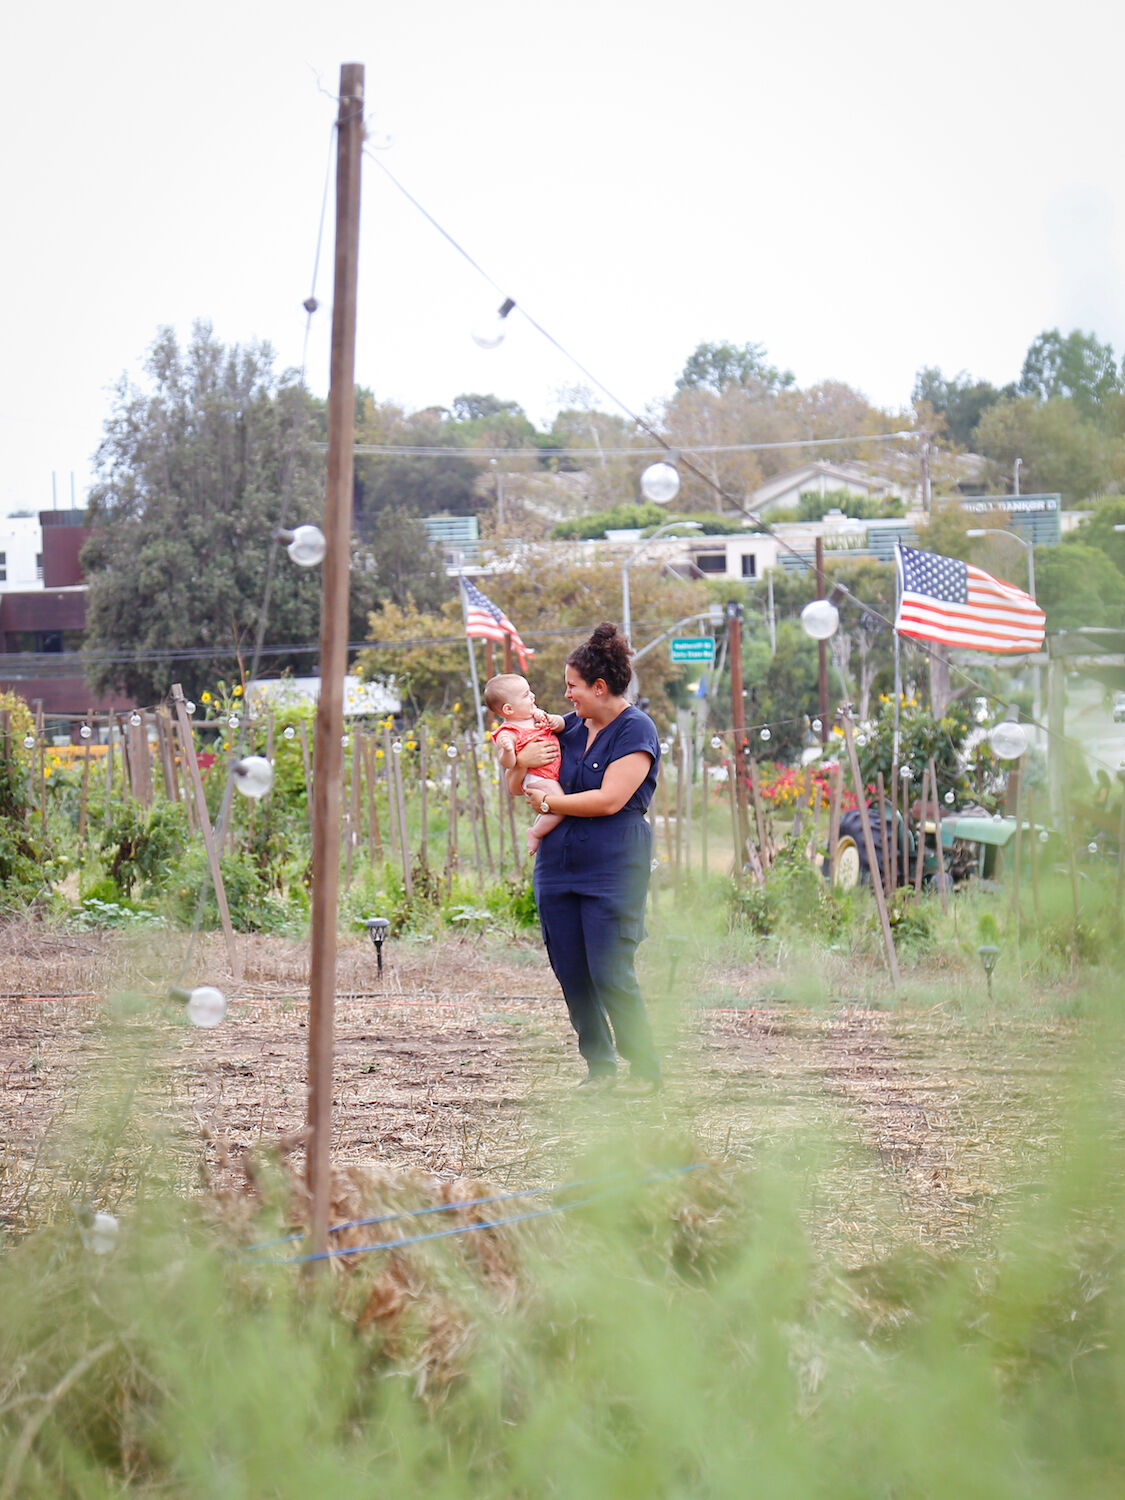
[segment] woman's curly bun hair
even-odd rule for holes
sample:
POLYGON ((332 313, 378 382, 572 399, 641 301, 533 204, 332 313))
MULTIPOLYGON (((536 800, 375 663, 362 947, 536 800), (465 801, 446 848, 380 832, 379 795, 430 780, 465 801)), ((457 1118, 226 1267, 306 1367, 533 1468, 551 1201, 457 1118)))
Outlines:
POLYGON ((576 670, 587 684, 591 685, 600 678, 605 681, 610 692, 620 696, 626 692, 632 677, 631 659, 634 654, 627 639, 613 622, 602 622, 592 633, 588 639, 569 654, 566 664, 576 670))

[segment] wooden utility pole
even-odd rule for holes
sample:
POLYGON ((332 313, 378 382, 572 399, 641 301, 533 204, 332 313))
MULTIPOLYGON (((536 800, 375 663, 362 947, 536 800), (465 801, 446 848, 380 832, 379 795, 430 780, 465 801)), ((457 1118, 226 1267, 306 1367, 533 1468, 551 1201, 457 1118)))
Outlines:
POLYGON ((314 1253, 326 1248, 330 1199, 335 980, 336 976, 344 680, 347 658, 350 547, 353 505, 354 381, 361 167, 364 132, 364 67, 349 62, 341 67, 337 124, 336 232, 324 530, 327 544, 323 567, 319 693, 314 740, 313 825, 308 1090, 307 1184, 310 1197, 310 1234, 314 1253))

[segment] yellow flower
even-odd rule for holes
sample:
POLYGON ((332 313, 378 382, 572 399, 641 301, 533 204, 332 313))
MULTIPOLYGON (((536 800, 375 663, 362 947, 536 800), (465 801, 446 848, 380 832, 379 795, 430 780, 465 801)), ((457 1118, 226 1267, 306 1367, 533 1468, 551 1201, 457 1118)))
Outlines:
POLYGON ((233 695, 236 699, 243 695, 243 689, 241 685, 236 685, 233 690, 233 695))
POLYGON ((416 748, 416 742, 413 740, 407 740, 406 744, 406 748, 410 750, 416 748))
POLYGON ((206 704, 212 702, 212 696, 209 691, 204 691, 200 696, 202 702, 206 704))
POLYGON ((452 711, 454 713, 460 712, 461 708, 461 703, 458 701, 453 704, 452 711))

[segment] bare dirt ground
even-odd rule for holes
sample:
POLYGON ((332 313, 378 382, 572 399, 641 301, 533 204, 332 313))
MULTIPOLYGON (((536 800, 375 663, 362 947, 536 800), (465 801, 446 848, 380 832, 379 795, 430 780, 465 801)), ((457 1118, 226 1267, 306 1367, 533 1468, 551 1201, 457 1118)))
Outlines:
MULTIPOLYGON (((381 982, 370 944, 342 940, 336 1018, 335 1163, 423 1171, 444 1180, 468 1174, 510 1190, 564 1181, 605 1132, 623 1140, 640 1161, 656 1136, 675 1138, 694 1154, 754 1163, 775 1150, 797 1150, 812 1196, 810 1231, 823 1249, 855 1265, 904 1245, 953 1250, 984 1233, 1021 1189, 1043 1177, 1053 1144, 1050 1082, 1064 1074, 1073 1029, 1063 1021, 968 1021, 940 1007, 874 1009, 842 999, 817 1010, 760 1001, 762 975, 750 968, 705 975, 690 963, 642 970, 657 1030, 670 1061, 667 1087, 651 1100, 587 1099, 574 1089, 582 1073, 560 995, 538 943, 468 937, 433 944, 389 943, 381 982)), ((228 1018, 214 1031, 194 1030, 163 996, 168 958, 159 941, 51 933, 27 924, 7 929, 0 969, 0 1216, 14 1230, 56 1211, 65 1198, 121 1199, 130 1188, 116 1161, 159 1136, 174 1147, 181 1185, 234 1181, 261 1148, 283 1148, 299 1162, 306 1101, 308 948, 276 938, 241 938, 246 973, 233 985, 219 940, 207 937, 197 968, 229 993, 228 1018), (104 1140, 103 1173, 78 1181, 67 1161, 96 1154, 104 1140)))

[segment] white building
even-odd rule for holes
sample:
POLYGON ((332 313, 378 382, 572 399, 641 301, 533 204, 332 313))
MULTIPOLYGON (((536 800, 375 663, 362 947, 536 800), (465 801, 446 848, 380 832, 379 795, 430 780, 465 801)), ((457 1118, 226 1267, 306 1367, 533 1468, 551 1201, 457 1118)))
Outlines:
POLYGON ((26 591, 43 588, 43 558, 42 529, 38 516, 8 516, 0 518, 0 591, 26 591))

